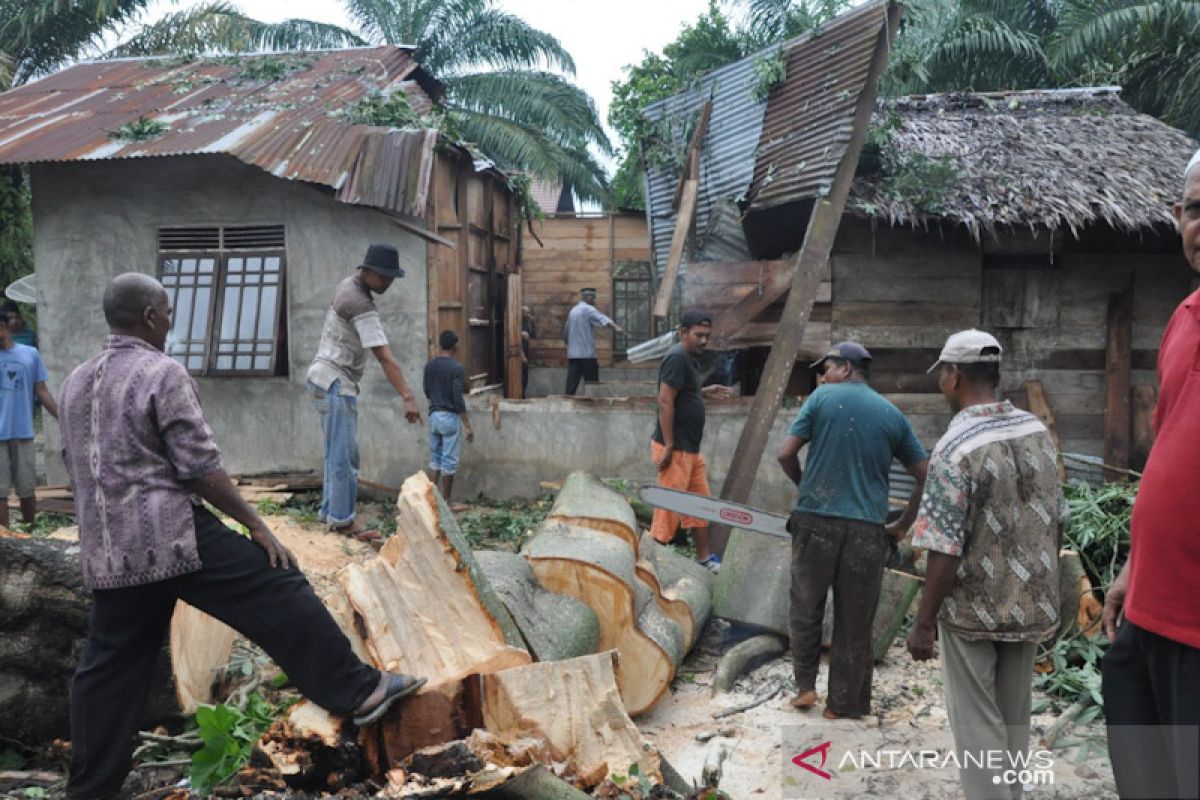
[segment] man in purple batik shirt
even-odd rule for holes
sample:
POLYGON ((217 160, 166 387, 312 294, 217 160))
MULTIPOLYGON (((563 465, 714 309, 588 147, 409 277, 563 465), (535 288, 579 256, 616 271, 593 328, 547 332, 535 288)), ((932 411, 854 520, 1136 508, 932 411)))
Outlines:
POLYGON ((419 689, 425 679, 379 671, 362 663, 283 545, 236 490, 222 466, 220 454, 199 405, 195 384, 183 367, 162 352, 172 322, 168 296, 160 283, 142 273, 127 273, 112 279, 102 301, 110 333, 100 353, 74 370, 63 384, 59 404, 64 460, 74 488, 84 582, 93 594, 89 633, 71 691, 71 754, 67 798, 107 798, 118 794, 128 770, 156 659, 178 599, 227 623, 260 646, 281 666, 302 693, 332 713, 353 715, 356 725, 372 724, 398 699, 419 689), (199 503, 201 499, 248 528, 249 538, 237 534, 199 503))

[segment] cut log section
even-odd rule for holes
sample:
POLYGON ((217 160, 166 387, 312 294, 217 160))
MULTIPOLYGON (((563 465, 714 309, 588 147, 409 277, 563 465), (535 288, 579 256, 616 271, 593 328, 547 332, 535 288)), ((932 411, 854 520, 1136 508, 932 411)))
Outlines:
POLYGON ((532 736, 543 739, 550 747, 554 760, 567 764, 578 785, 588 789, 612 774, 629 774, 631 765, 637 764, 641 774, 659 783, 663 779, 657 753, 644 745, 641 735, 626 711, 618 691, 614 669, 617 653, 610 651, 557 662, 544 662, 483 676, 483 718, 486 729, 502 740, 532 736))
POLYGON ((641 539, 636 567, 638 576, 655 591, 660 606, 665 614, 677 623, 683 631, 685 646, 689 651, 700 635, 711 612, 714 577, 705 567, 661 544, 646 532, 641 539))
POLYGON ((595 530, 547 520, 523 550, 540 582, 548 590, 577 598, 591 607, 600 619, 600 649, 619 651, 617 681, 625 706, 632 716, 649 709, 667 689, 684 652, 683 632, 677 624, 662 613, 652 590, 636 576, 634 554, 621 537, 595 530))
POLYGON ((872 629, 872 644, 874 661, 879 662, 884 660, 922 585, 922 581, 914 575, 890 569, 885 569, 878 603, 872 629))
POLYGON ((758 630, 777 634, 785 637, 789 635, 788 616, 791 556, 790 542, 734 528, 727 543, 720 573, 716 578, 712 613, 717 617, 750 626, 758 630))
POLYGON ((1083 566, 1081 556, 1075 551, 1064 549, 1059 553, 1060 577, 1060 591, 1059 628, 1055 638, 1068 633, 1081 633, 1089 638, 1093 638, 1101 632, 1100 621, 1103 607, 1083 566))
POLYGON ((213 687, 221 671, 228 663, 237 633, 228 625, 185 603, 178 602, 171 618, 169 646, 177 700, 183 714, 193 714, 199 705, 212 703, 214 698, 213 687))
POLYGON ((364 736, 369 758, 379 773, 417 749, 459 738, 477 726, 478 703, 465 679, 470 675, 497 671, 532 662, 515 624, 496 591, 491 587, 439 493, 422 472, 405 480, 397 504, 397 533, 386 542, 377 558, 363 564, 351 564, 338 573, 338 581, 345 593, 346 608, 335 600, 330 603, 344 630, 376 668, 424 676, 430 683, 420 693, 393 708, 380 722, 381 737, 364 736), (382 740, 382 751, 374 748, 382 740))
POLYGON ((599 645, 600 630, 598 616, 590 607, 576 598, 548 591, 540 583, 526 559, 515 553, 496 551, 478 551, 475 555, 485 575, 506 605, 522 635, 528 649, 537 661, 559 661, 597 652, 599 645))
POLYGON ((594 476, 583 472, 574 472, 564 481, 549 515, 549 519, 605 532, 623 539, 628 545, 632 552, 637 552, 639 543, 637 519, 629 503, 623 495, 607 486, 594 476))

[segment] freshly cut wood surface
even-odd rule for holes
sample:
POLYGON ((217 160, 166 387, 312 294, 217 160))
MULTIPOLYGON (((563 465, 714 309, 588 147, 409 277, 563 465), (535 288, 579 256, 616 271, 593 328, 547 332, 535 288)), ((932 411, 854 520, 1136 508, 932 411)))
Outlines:
POLYGON ((661 774, 658 756, 653 749, 644 748, 641 735, 627 713, 618 690, 614 669, 618 654, 611 651, 555 662, 543 662, 483 676, 483 718, 486 729, 503 740, 531 736, 545 739, 556 761, 565 762, 581 784, 588 789, 612 774, 629 774, 629 766, 637 763, 641 774, 660 782, 661 774))
POLYGON ((557 661, 593 653, 598 649, 600 630, 598 616, 587 604, 573 597, 549 591, 542 586, 526 559, 518 554, 498 551, 478 551, 475 555, 489 581, 504 601, 534 658, 538 661, 557 661))
POLYGON ((653 590, 664 613, 678 624, 683 632, 685 647, 689 650, 695 645, 710 615, 715 578, 706 568, 653 539, 647 532, 641 538, 636 570, 639 577, 653 590))
POLYGON ((176 693, 180 708, 184 714, 193 714, 199 705, 213 703, 213 687, 219 673, 229 661, 236 632, 226 624, 180 601, 175 607, 170 626, 169 646, 176 693))
POLYGON ((622 539, 600 531, 547 520, 523 551, 542 585, 551 591, 572 596, 588 604, 598 615, 600 626, 600 648, 618 650, 617 682, 625 705, 632 716, 650 708, 666 690, 683 655, 683 631, 660 611, 652 590, 636 577, 633 552, 622 539))
POLYGON ((361 565, 349 564, 338 576, 354 615, 354 624, 373 663, 379 668, 428 677, 434 685, 476 673, 494 671, 531 662, 513 620, 484 576, 439 494, 422 472, 405 481, 397 505, 397 533, 386 542, 377 559, 361 565))
POLYGON ((573 472, 564 481, 549 515, 549 519, 606 532, 622 538, 633 552, 637 552, 639 540, 637 519, 630 505, 623 495, 607 486, 593 475, 583 472, 573 472))

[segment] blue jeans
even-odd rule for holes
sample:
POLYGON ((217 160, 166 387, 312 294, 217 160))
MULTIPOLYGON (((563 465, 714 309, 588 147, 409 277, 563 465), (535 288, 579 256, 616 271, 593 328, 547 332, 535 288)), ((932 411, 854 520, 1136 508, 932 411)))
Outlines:
POLYGON ((451 411, 432 411, 429 416, 430 444, 430 471, 438 471, 441 475, 448 476, 456 474, 460 456, 462 427, 460 417, 451 411))
POLYGON ((359 462, 357 442, 357 397, 339 394, 340 381, 335 381, 327 392, 309 381, 307 388, 320 417, 324 438, 324 466, 322 500, 318 517, 333 527, 341 527, 353 522, 356 513, 357 481, 359 462))

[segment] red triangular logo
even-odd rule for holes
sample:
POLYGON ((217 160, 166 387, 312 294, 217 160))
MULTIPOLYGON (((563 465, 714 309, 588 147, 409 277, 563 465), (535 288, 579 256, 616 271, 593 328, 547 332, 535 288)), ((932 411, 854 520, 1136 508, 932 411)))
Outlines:
POLYGON ((822 769, 825 765, 827 758, 828 751, 831 745, 831 741, 827 741, 791 758, 792 763, 799 767, 805 769, 826 780, 831 780, 831 774, 822 769), (818 753, 820 754, 820 763, 819 767, 814 766, 806 761, 807 758, 818 753))

